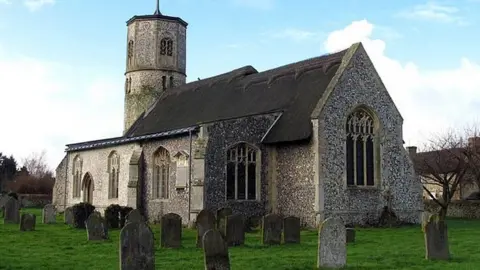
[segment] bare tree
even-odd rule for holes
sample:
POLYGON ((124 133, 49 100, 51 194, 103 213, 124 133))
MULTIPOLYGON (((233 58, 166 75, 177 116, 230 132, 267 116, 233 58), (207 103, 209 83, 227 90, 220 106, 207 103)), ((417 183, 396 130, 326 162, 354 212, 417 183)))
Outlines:
POLYGON ((23 166, 25 166, 30 175, 31 175, 37 178, 43 178, 51 174, 46 163, 46 157, 45 159, 46 154, 45 150, 39 153, 37 152, 31 153, 28 157, 23 159, 23 166))
POLYGON ((443 220, 446 216, 449 204, 462 183, 467 179, 466 175, 469 168, 468 163, 466 146, 464 137, 453 130, 451 130, 442 135, 436 136, 428 142, 423 151, 414 156, 414 161, 415 169, 423 184, 423 188, 432 200, 440 206, 439 217, 443 220), (441 197, 437 198, 430 190, 434 187, 441 189, 441 197))

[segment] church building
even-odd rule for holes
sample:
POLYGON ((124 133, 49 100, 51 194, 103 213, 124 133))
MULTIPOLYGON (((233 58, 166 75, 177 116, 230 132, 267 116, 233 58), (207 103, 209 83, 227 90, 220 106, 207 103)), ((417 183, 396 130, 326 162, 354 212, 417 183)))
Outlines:
POLYGON ((363 224, 378 219, 384 206, 389 204, 401 221, 418 224, 423 207, 421 183, 417 180, 411 160, 403 144, 402 131, 403 119, 361 43, 354 44, 342 51, 297 62, 260 72, 252 66, 246 66, 212 77, 186 83, 186 23, 182 18, 163 15, 158 8, 153 15, 133 16, 127 23, 127 39, 123 136, 70 144, 66 148, 66 155, 57 167, 53 201, 59 210, 80 202, 90 202, 101 212, 112 203, 137 208, 151 221, 158 220, 161 215, 172 212, 181 215, 184 224, 194 221, 198 212, 203 209, 215 210, 227 206, 247 218, 273 213, 301 217, 302 225, 313 227, 326 218, 334 215, 342 217, 346 223, 363 224))

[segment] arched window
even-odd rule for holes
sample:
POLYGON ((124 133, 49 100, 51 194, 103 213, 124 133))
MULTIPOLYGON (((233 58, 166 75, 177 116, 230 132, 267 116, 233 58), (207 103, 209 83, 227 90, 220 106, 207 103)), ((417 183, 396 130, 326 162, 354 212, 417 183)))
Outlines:
POLYGON ((375 186, 375 150, 376 134, 377 130, 373 116, 366 109, 359 108, 348 116, 346 126, 346 166, 347 186, 375 186))
POLYGON ((153 175, 152 194, 154 199, 169 199, 169 178, 170 160, 170 156, 168 151, 165 148, 161 147, 154 153, 153 175))
POLYGON ((127 55, 128 63, 131 64, 131 61, 133 57, 133 44, 134 44, 133 40, 131 40, 128 42, 127 55))
POLYGON ((166 90, 166 76, 162 76, 162 90, 166 90))
POLYGON ((108 158, 108 169, 109 181, 108 198, 118 198, 119 176, 120 162, 119 155, 114 151, 112 151, 108 158))
POLYGON ((81 185, 82 165, 82 160, 78 154, 74 159, 73 162, 72 174, 73 178, 72 193, 72 198, 76 198, 80 197, 81 193, 81 185))
POLYGON ((259 153, 257 149, 245 143, 240 143, 233 146, 227 150, 226 188, 227 200, 256 200, 257 198, 260 174, 259 173, 259 153))
POLYGON ((160 53, 161 55, 165 55, 172 56, 173 54, 173 43, 172 39, 168 38, 163 38, 160 43, 160 53))
POLYGON ((174 86, 174 80, 173 76, 170 76, 170 88, 173 88, 174 86))

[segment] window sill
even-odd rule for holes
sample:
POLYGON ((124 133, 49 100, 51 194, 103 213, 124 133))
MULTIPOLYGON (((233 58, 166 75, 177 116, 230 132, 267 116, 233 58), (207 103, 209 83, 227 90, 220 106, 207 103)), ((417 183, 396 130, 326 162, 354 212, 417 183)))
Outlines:
POLYGON ((171 200, 169 199, 151 199, 152 202, 168 202, 171 200))
POLYGON ((256 199, 248 200, 240 200, 230 199, 225 200, 228 202, 259 202, 261 201, 256 199))
POLYGON ((374 186, 347 186, 346 190, 379 190, 379 186, 378 188, 375 184, 374 186))

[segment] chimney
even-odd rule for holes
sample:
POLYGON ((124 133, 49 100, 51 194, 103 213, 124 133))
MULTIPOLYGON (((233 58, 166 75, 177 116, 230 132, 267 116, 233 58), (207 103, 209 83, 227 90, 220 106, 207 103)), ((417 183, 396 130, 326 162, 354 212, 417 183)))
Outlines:
POLYGON ((410 157, 412 157, 416 155, 417 151, 417 147, 415 146, 408 146, 410 147, 406 147, 410 157))
POLYGON ((468 139, 468 146, 473 148, 478 149, 480 148, 480 137, 471 137, 469 138, 468 139))

